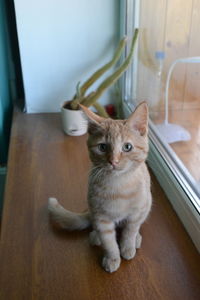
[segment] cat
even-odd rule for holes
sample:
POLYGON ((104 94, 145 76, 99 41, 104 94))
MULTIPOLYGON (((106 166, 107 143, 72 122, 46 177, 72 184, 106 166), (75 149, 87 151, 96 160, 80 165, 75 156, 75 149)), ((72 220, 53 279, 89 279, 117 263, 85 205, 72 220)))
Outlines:
POLYGON ((101 245, 105 252, 102 262, 103 268, 110 273, 115 271, 120 267, 121 257, 127 260, 132 259, 136 253, 136 249, 140 248, 142 240, 142 236, 139 232, 141 226, 147 217, 150 211, 152 201, 150 187, 150 177, 145 162, 148 152, 148 107, 146 102, 141 102, 127 120, 115 120, 108 118, 103 118, 97 115, 87 108, 81 105, 81 107, 87 117, 89 122, 88 129, 88 139, 87 144, 92 165, 89 177, 88 192, 88 201, 89 211, 82 214, 77 214, 64 209, 55 198, 49 198, 49 211, 54 220, 62 227, 68 230, 81 230, 91 226, 93 230, 90 234, 90 243, 93 245, 101 245), (119 246, 116 237, 116 229, 119 225, 122 227, 119 246))

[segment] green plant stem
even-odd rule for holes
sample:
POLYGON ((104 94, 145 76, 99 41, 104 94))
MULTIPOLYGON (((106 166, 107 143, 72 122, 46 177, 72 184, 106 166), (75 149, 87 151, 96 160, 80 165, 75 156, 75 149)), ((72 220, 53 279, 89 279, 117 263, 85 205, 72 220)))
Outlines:
POLYGON ((76 93, 78 99, 81 95, 80 88, 80 80, 77 84, 76 89, 76 93))
POLYGON ((96 103, 93 104, 94 108, 96 109, 98 113, 101 117, 108 118, 109 116, 103 106, 96 102, 96 103))
POLYGON ((80 94, 80 81, 79 81, 76 86, 76 98, 74 97, 75 98, 71 101, 70 105, 73 110, 77 110, 78 108, 78 104, 79 104, 81 99, 80 94))
POLYGON ((80 102, 81 98, 77 98, 75 99, 70 102, 70 106, 72 110, 77 110, 78 108, 78 106, 80 102))
POLYGON ((101 83, 97 90, 95 94, 91 94, 82 101, 82 104, 88 107, 94 105, 94 104, 96 101, 108 87, 117 81, 117 80, 128 67, 131 61, 134 51, 135 44, 138 36, 138 29, 135 29, 134 35, 132 41, 130 50, 129 54, 122 65, 111 75, 101 83))
POLYGON ((89 87, 96 81, 110 68, 117 62, 121 55, 124 47, 125 47, 127 39, 125 36, 119 43, 119 44, 111 61, 106 64, 95 72, 80 88, 80 95, 83 96, 89 87))

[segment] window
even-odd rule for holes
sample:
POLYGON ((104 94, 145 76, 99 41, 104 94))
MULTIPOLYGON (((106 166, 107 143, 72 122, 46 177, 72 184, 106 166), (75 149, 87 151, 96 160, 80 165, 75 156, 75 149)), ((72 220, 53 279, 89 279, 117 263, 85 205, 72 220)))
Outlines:
POLYGON ((148 101, 150 112, 150 130, 149 134, 150 142, 150 152, 148 161, 173 206, 199 251, 200 249, 200 125, 200 56, 200 37, 198 41, 198 32, 200 16, 200 3, 196 1, 185 1, 184 3, 179 0, 154 0, 150 1, 142 0, 123 0, 122 5, 122 32, 131 37, 134 28, 139 28, 139 38, 132 66, 125 75, 123 85, 123 104, 125 115, 131 112, 136 104, 144 100, 148 101))

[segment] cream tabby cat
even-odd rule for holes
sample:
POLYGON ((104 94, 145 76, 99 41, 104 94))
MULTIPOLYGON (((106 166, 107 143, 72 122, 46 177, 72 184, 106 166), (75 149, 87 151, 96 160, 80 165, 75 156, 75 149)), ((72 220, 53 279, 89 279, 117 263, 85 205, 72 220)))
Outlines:
POLYGON ((92 245, 102 245, 105 252, 102 262, 103 268, 109 272, 114 272, 119 268, 121 259, 120 256, 127 260, 132 259, 135 255, 137 248, 140 248, 142 237, 139 232, 141 224, 145 221, 149 213, 151 206, 150 177, 145 162, 148 151, 148 108, 145 102, 141 103, 127 120, 119 120, 105 119, 96 115, 88 109, 82 106, 82 108, 89 120, 89 126, 88 130, 89 136, 87 143, 91 161, 93 165, 89 176, 88 197, 89 212, 81 214, 76 214, 66 210, 61 206, 55 198, 49 198, 49 210, 53 218, 64 228, 68 230, 80 230, 88 227, 92 225, 93 230, 90 234, 90 241, 92 245), (120 225, 122 229, 119 246, 116 239, 116 228, 120 225))

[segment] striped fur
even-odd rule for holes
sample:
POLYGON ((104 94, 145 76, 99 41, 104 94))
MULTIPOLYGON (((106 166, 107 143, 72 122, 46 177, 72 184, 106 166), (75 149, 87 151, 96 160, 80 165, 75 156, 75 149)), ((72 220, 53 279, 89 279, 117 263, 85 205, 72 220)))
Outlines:
POLYGON ((139 232, 140 227, 147 217, 149 213, 151 206, 150 177, 145 162, 148 151, 148 140, 147 136, 148 128, 148 109, 146 103, 141 103, 128 120, 118 120, 106 119, 98 117, 87 108, 82 107, 89 120, 89 136, 87 144, 91 161, 93 165, 90 172, 88 190, 88 200, 89 212, 83 215, 72 213, 66 210, 54 199, 49 201, 49 209, 53 217, 64 227, 69 230, 82 229, 92 225, 93 230, 90 234, 90 241, 92 245, 100 245, 105 249, 105 254, 102 263, 105 270, 109 272, 113 272, 117 270, 120 264, 121 258, 130 259, 134 257, 136 250, 141 244, 142 238, 139 232), (119 246, 116 239, 116 228, 119 224, 123 226, 119 246), (131 151, 124 151, 124 145, 128 143, 132 145, 131 151))

